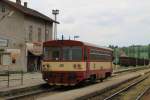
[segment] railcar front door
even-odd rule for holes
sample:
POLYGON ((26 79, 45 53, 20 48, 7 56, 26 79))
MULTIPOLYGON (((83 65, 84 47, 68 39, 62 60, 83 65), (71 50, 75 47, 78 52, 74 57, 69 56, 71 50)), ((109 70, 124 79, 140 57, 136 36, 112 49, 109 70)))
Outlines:
POLYGON ((90 76, 90 49, 88 48, 86 48, 86 75, 88 79, 90 76))
POLYGON ((90 75, 90 62, 88 60, 86 63, 86 75, 88 79, 90 75))

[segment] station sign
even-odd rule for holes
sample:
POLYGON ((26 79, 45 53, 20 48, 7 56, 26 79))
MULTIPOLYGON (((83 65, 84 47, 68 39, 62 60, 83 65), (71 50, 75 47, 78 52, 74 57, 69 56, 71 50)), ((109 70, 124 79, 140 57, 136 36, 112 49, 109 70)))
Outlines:
POLYGON ((8 45, 8 40, 6 39, 1 39, 0 37, 0 47, 7 47, 8 45))
POLYGON ((27 43, 27 50, 31 52, 32 54, 37 55, 37 56, 42 55, 43 49, 43 47, 42 42, 35 42, 33 43, 27 43))

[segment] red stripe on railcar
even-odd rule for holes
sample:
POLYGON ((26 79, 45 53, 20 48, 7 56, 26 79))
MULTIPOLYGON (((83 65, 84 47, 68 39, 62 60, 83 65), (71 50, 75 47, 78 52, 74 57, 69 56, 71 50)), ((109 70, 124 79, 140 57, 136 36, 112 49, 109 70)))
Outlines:
POLYGON ((77 72, 72 72, 64 71, 61 71, 57 72, 43 72, 43 79, 49 83, 56 84, 63 84, 61 85, 66 84, 70 85, 68 84, 74 84, 74 85, 84 80, 85 78, 86 80, 86 73, 84 72, 79 71, 77 72))

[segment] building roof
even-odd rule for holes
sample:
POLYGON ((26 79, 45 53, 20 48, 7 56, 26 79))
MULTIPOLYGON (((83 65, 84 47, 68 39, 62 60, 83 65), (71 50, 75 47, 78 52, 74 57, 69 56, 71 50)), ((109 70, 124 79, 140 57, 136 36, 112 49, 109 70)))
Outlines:
POLYGON ((46 21, 51 22, 60 23, 56 21, 41 13, 33 9, 28 8, 23 6, 24 5, 18 4, 17 3, 7 0, 0 0, 11 6, 15 8, 20 11, 26 15, 38 18, 42 19, 46 21))

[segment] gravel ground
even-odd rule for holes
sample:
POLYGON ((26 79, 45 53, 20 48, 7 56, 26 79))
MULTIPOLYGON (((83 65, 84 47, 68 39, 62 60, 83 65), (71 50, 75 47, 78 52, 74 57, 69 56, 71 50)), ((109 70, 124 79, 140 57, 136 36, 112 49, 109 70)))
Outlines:
POLYGON ((150 100, 150 89, 142 98, 142 100, 150 100))
MULTIPOLYGON (((142 93, 140 92, 143 92, 148 86, 149 88, 150 82, 150 77, 147 78, 147 79, 137 85, 131 89, 128 90, 130 91, 127 91, 121 94, 120 96, 120 100, 135 100, 138 95, 142 93)), ((116 100, 115 98, 114 100, 116 100)))
MULTIPOLYGON (((147 79, 142 82, 131 89, 127 90, 127 91, 122 93, 118 96, 111 99, 112 100, 135 100, 137 96, 147 88, 150 86, 150 75, 147 79)), ((128 82, 128 83, 121 85, 118 87, 110 91, 103 94, 101 94, 98 96, 92 97, 94 98, 86 99, 89 100, 102 100, 106 97, 107 97, 112 94, 117 92, 119 90, 126 87, 130 84, 140 79, 142 77, 139 78, 128 82)), ((149 99, 150 95, 146 96, 143 100, 149 100, 150 100, 150 99, 149 99)))

